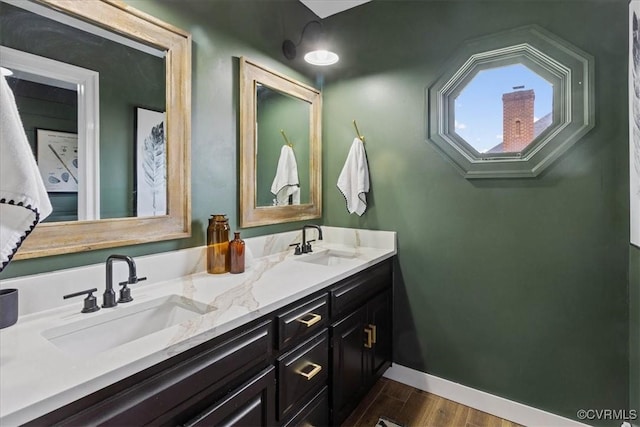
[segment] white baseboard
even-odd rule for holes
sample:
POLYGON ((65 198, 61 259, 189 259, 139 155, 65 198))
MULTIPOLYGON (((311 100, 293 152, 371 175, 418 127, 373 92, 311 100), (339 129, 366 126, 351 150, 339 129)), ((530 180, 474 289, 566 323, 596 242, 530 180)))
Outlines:
POLYGON ((384 377, 388 378, 413 387, 445 398, 510 421, 526 426, 547 427, 575 427, 579 426, 584 427, 588 425, 576 421, 494 395, 457 383, 399 365, 394 364, 385 372, 384 377))

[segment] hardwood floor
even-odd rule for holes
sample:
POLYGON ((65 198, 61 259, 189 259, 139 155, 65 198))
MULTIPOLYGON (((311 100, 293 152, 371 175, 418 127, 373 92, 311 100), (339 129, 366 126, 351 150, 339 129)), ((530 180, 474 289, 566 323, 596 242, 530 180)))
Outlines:
POLYGON ((381 416, 407 427, 520 427, 519 425, 511 422, 443 398, 385 378, 381 378, 369 393, 342 425, 342 427, 374 427, 381 416))

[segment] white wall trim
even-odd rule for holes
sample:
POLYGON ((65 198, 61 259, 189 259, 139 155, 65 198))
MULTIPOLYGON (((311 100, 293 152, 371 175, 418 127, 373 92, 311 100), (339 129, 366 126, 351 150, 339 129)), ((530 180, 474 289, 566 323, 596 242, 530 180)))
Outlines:
POLYGON ((587 425, 576 421, 494 395, 457 383, 409 368, 401 365, 394 364, 385 372, 384 377, 388 378, 413 387, 445 398, 516 423, 529 426, 570 427, 579 426, 583 427, 587 425))

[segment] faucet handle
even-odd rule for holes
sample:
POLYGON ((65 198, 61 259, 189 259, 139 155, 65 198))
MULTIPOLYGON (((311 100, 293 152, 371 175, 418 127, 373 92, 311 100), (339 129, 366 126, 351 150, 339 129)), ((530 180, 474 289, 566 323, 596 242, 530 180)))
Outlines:
POLYGON ((125 303, 133 301, 133 299, 131 295, 131 291, 128 285, 138 283, 138 282, 147 280, 147 277, 143 277, 139 278, 130 278, 129 280, 118 283, 122 287, 119 292, 119 296, 118 303, 125 303))
POLYGON ((81 312, 84 313, 88 313, 97 311, 101 308, 97 304, 97 300, 95 296, 93 296, 93 292, 97 292, 97 287, 92 289, 86 290, 66 295, 63 296, 63 299, 67 299, 87 294, 87 296, 84 301, 84 306, 81 312))
POLYGON ((312 239, 307 241, 305 247, 303 248, 303 252, 305 253, 309 253, 313 252, 313 251, 311 243, 316 241, 316 239, 312 239))
POLYGON ((291 247, 295 246, 294 255, 300 255, 303 253, 300 247, 300 243, 293 243, 295 244, 290 244, 289 247, 291 247))
POLYGON ((126 285, 130 284, 129 281, 125 281, 118 284, 122 287, 119 292, 119 298, 117 302, 120 303, 125 303, 133 301, 133 299, 131 296, 131 291, 129 287, 126 285))

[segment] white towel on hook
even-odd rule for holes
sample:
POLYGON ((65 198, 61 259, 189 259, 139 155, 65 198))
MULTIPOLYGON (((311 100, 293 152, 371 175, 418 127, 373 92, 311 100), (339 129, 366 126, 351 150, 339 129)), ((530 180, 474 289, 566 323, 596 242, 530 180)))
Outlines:
POLYGON ((24 130, 16 105, 14 96, 4 76, 0 80, 0 272, 6 267, 25 239, 39 222, 43 220, 51 213, 52 209, 48 195, 24 130))
POLYGON ((337 186, 345 198, 347 209, 350 214, 355 213, 362 217, 367 207, 366 196, 370 188, 369 173, 364 143, 359 138, 355 138, 353 142, 342 170, 338 179, 337 186))
POLYGON ((292 204, 300 204, 300 190, 297 165, 293 148, 287 145, 283 145, 281 151, 276 172, 271 188, 271 193, 275 195, 274 205, 289 205, 289 196, 292 196, 292 204))

